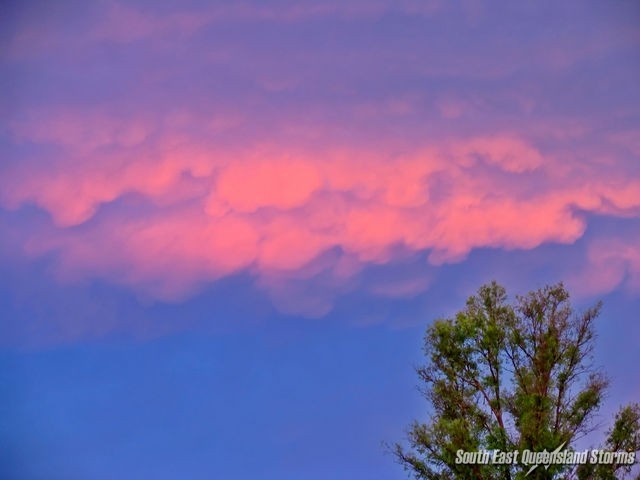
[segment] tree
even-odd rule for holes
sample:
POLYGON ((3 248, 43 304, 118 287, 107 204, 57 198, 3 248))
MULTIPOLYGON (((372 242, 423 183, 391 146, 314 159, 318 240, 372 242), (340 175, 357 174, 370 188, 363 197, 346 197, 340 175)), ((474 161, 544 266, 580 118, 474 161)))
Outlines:
MULTIPOLYGON (((505 289, 494 282, 480 288, 477 294, 469 298, 465 308, 453 318, 437 320, 427 330, 425 341, 426 365, 417 369, 423 393, 432 406, 432 413, 428 423, 414 422, 408 433, 408 448, 396 443, 393 452, 400 463, 418 479, 547 479, 571 477, 608 479, 629 472, 630 467, 624 464, 575 466, 555 464, 532 469, 522 463, 461 463, 459 451, 468 452, 499 450, 503 452, 552 452, 558 448, 571 449, 575 440, 591 430, 593 417, 601 405, 609 380, 590 363, 595 338, 594 321, 601 311, 601 302, 578 315, 569 303, 569 294, 562 284, 552 285, 517 297, 513 304, 508 303, 505 289)), ((634 452, 640 450, 640 407, 633 405, 620 410, 604 448, 634 452)))

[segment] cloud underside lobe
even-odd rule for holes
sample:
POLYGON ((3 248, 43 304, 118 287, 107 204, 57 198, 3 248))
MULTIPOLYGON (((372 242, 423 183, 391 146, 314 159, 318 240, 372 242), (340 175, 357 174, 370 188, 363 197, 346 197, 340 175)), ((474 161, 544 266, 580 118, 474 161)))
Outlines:
MULTIPOLYGON (((304 305, 291 301, 300 285, 319 280, 338 293, 368 265, 391 263, 408 254, 424 251, 431 266, 461 262, 475 249, 529 250, 549 243, 572 244, 584 236, 592 216, 636 219, 640 213, 639 143, 628 100, 613 95, 604 107, 589 94, 605 79, 584 80, 576 94, 563 88, 612 54, 622 55, 639 41, 628 25, 598 25, 596 20, 580 17, 591 37, 543 37, 505 42, 488 13, 464 8, 463 23, 493 49, 483 53, 461 37, 443 50, 439 28, 462 20, 445 5, 404 2, 395 6, 354 2, 352 9, 338 6, 264 9, 249 3, 241 8, 162 12, 107 3, 106 11, 82 11, 88 22, 76 25, 56 21, 56 13, 19 24, 3 59, 18 73, 29 66, 51 83, 51 87, 29 82, 12 93, 20 100, 7 121, 5 153, 14 159, 0 167, 0 206, 14 212, 34 205, 49 216, 11 232, 28 258, 54 255, 56 276, 65 281, 99 277, 161 300, 182 300, 213 280, 248 271, 284 311, 321 315, 331 308, 331 298, 316 298, 304 305), (87 41, 78 46, 73 33, 83 33, 87 41), (321 36, 333 21, 332 37, 321 36), (299 34, 303 22, 310 33, 299 34)), ((638 234, 599 239, 589 245, 585 268, 601 272, 583 283, 585 291, 599 293, 625 283, 640 290, 638 234)), ((394 298, 414 295, 430 287, 431 279, 422 276, 373 287, 372 294, 394 298)), ((607 70, 607 80, 624 93, 630 67, 624 61, 607 70)), ((513 10, 513 24, 523 19, 513 10)))
MULTIPOLYGON (((462 261, 475 248, 531 249, 548 242, 571 244, 584 235, 587 214, 636 216, 640 207, 640 181, 614 173, 605 165, 547 156, 520 138, 498 135, 457 140, 398 153, 365 149, 290 149, 278 144, 234 151, 210 150, 188 140, 164 147, 141 138, 122 144, 119 136, 104 137, 107 146, 83 145, 79 152, 78 132, 61 130, 65 133, 51 140, 62 146, 63 154, 39 168, 16 165, 2 191, 3 204, 10 209, 33 203, 50 214, 51 220, 24 241, 26 254, 36 257, 54 251, 58 258, 58 274, 66 279, 100 277, 130 286, 155 298, 170 300, 185 298, 207 282, 249 270, 265 288, 276 290, 325 272, 339 285, 369 263, 387 263, 408 252, 429 251, 428 260, 433 265, 462 261)), ((638 250, 628 244, 614 253, 602 253, 607 247, 592 251, 594 261, 608 264, 608 254, 637 269, 638 250)), ((428 286, 421 282, 387 291, 400 295, 428 286)), ((606 278, 608 283, 620 276, 620 266, 606 278)))

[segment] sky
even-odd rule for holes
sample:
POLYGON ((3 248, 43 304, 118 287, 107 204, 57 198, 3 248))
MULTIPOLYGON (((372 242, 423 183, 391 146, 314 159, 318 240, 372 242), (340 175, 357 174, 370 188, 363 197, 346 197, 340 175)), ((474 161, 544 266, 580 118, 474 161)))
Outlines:
POLYGON ((578 311, 603 299, 594 360, 613 380, 599 423, 602 431, 619 405, 640 399, 640 94, 640 6, 636 2, 548 1, 499 2, 426 0, 282 1, 8 1, 0 5, 0 471, 2 478, 20 480, 183 479, 407 479, 383 444, 401 441, 412 419, 427 419, 428 407, 416 388, 424 331, 434 319, 452 316, 483 283, 496 279, 512 297, 563 280, 578 311))

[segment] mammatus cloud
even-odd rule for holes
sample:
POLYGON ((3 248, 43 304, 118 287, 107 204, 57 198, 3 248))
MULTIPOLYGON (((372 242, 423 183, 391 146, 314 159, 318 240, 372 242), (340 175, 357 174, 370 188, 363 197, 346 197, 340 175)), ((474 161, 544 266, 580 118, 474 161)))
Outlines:
MULTIPOLYGON (((239 273, 249 273, 283 311, 320 316, 331 309, 335 296, 359 287, 357 278, 367 266, 391 264, 408 255, 426 256, 428 274, 369 285, 370 293, 387 298, 409 298, 432 285, 438 265, 461 262, 476 249, 528 250, 550 243, 570 245, 584 237, 594 216, 636 219, 640 214, 640 184, 635 99, 637 28, 623 7, 594 10, 576 5, 557 10, 543 33, 526 8, 517 4, 500 11, 444 2, 332 2, 315 5, 245 3, 232 6, 191 3, 162 7, 143 0, 135 4, 97 3, 75 10, 63 2, 42 13, 18 9, 0 57, 10 72, 0 148, 0 207, 19 213, 34 206, 47 217, 26 225, 10 225, 8 235, 27 258, 51 258, 61 279, 101 278, 158 299, 179 301, 210 282, 239 273)), ((584 263, 604 273, 583 286, 585 291, 605 291, 623 283, 635 289, 634 237, 620 234, 614 242, 595 235, 584 263)))
POLYGON ((588 253, 588 260, 584 269, 580 274, 580 279, 572 279, 582 294, 600 294, 610 292, 621 286, 632 292, 640 292, 640 236, 636 234, 628 237, 617 235, 596 240, 590 246, 588 253))
MULTIPOLYGON (((587 225, 585 214, 636 216, 640 213, 640 180, 583 160, 543 153, 526 139, 509 134, 453 139, 398 152, 362 147, 343 148, 267 145, 224 150, 167 132, 159 137, 151 124, 94 114, 79 118, 66 112, 60 116, 13 126, 17 141, 45 144, 55 148, 46 162, 28 161, 5 168, 0 193, 3 208, 15 209, 32 203, 50 214, 51 222, 25 238, 24 254, 35 257, 56 252, 58 275, 66 279, 102 277, 153 297, 169 301, 187 297, 207 282, 248 270, 286 311, 319 315, 331 309, 331 294, 305 302, 301 295, 295 302, 283 292, 323 274, 326 291, 348 288, 350 278, 368 264, 393 262, 401 252, 429 252, 428 261, 434 265, 461 261, 476 248, 531 249, 548 242, 571 244, 582 236, 587 225)), ((604 277, 619 283, 625 269, 638 273, 637 253, 631 245, 594 246, 589 256, 593 265, 607 272, 597 287, 610 288, 604 277)), ((428 288, 430 281, 419 279, 372 288, 374 294, 398 297, 428 288)))

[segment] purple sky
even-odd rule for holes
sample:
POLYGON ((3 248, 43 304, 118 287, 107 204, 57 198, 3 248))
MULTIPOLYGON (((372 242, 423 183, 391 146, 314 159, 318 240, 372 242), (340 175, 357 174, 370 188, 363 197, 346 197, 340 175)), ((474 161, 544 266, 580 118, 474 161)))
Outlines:
POLYGON ((640 399, 640 335, 640 34, 640 6, 633 2, 448 2, 442 1, 214 2, 164 1, 3 2, 0 12, 0 375, 0 473, 15 480, 136 479, 398 479, 407 477, 380 445, 402 439, 404 427, 428 412, 417 391, 413 366, 420 362, 423 331, 432 319, 453 314, 483 282, 498 279, 512 295, 563 279, 579 309, 604 299, 595 360, 614 380, 601 422, 622 403, 640 399))

